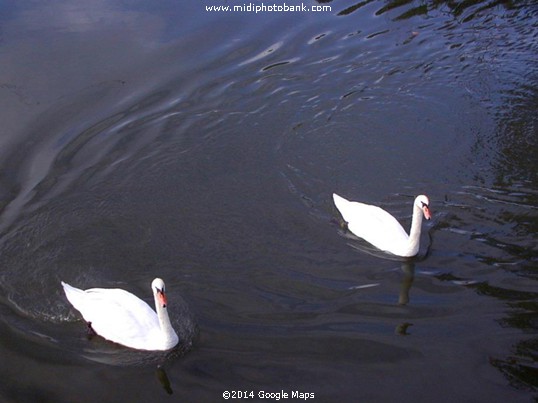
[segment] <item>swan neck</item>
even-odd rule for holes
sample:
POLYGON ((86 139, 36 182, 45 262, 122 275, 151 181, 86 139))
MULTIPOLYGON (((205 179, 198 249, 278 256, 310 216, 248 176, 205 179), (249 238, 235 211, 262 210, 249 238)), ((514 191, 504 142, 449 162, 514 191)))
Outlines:
POLYGON ((423 215, 421 209, 415 204, 414 206, 412 220, 409 237, 409 246, 410 256, 417 254, 419 249, 420 236, 421 232, 422 219, 423 215))
POLYGON ((161 304, 158 300, 157 295, 155 295, 155 303, 156 311, 164 343, 168 346, 173 347, 178 342, 178 337, 173 328, 171 323, 167 309, 161 305, 161 304))

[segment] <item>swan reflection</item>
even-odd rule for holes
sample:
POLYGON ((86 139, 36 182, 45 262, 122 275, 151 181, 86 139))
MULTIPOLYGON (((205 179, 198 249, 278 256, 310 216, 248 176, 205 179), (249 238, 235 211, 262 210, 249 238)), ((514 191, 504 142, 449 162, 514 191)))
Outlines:
POLYGON ((170 395, 174 393, 171 387, 171 384, 165 370, 162 366, 158 366, 157 369, 156 373, 158 381, 166 392, 166 393, 170 395))
POLYGON ((404 275, 404 277, 401 284, 398 302, 399 305, 406 305, 409 303, 410 299, 409 293, 414 280, 415 272, 415 266, 414 262, 410 261, 405 261, 407 262, 402 262, 401 269, 404 275))

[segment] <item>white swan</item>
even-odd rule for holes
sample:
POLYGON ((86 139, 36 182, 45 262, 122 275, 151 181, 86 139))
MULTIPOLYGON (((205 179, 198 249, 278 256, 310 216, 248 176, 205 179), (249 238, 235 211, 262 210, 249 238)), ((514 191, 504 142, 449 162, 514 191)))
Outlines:
POLYGON ((90 327, 99 335, 106 339, 135 349, 146 350, 167 350, 177 345, 179 338, 172 327, 167 310, 167 301, 165 293, 165 285, 162 279, 156 277, 151 284, 155 300, 156 312, 145 302, 134 295, 122 289, 111 289, 95 288, 84 290, 78 289, 67 284, 62 281, 61 283, 68 300, 81 314, 90 327))
POLYGON ((333 194, 334 203, 344 219, 347 223, 348 228, 352 233, 368 242, 382 251, 389 252, 395 255, 403 257, 408 257, 415 256, 419 250, 422 216, 429 220, 431 216, 428 197, 424 195, 417 196, 414 202, 412 221, 409 236, 397 220, 390 214, 381 208, 376 206, 350 201, 336 194, 333 194))

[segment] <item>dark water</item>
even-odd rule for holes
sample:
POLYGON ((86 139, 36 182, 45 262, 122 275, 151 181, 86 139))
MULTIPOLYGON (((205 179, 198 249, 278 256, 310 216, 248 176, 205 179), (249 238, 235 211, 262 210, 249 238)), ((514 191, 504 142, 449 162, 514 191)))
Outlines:
POLYGON ((237 4, 208 1, 181 2, 7 2, 0 16, 0 358, 0 400, 8 402, 63 401, 223 401, 223 391, 245 391, 250 401, 275 401, 277 394, 261 400, 259 392, 286 392, 291 402, 293 391, 313 394, 315 401, 532 401, 538 397, 538 213, 538 8, 533 1, 339 1, 306 4, 331 7, 321 12, 210 12, 205 6, 237 4), (166 279, 173 322, 183 342, 170 354, 136 353, 96 338, 87 341, 83 324, 62 293, 60 279, 80 287, 123 287, 150 301, 149 283, 156 275, 166 279), (381 205, 409 226, 413 195, 428 193, 435 219, 424 225, 420 255, 408 262, 383 256, 340 231, 330 194, 335 191, 347 197, 381 205))

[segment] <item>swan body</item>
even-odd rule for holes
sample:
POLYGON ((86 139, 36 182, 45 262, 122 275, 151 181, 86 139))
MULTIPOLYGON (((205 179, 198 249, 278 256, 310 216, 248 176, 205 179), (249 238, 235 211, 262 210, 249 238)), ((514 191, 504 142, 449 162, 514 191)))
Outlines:
POLYGON ((380 250, 391 253, 398 256, 405 257, 415 256, 419 250, 422 216, 429 220, 431 216, 428 197, 424 195, 417 196, 414 202, 413 209, 412 223, 409 236, 400 224, 391 214, 379 207, 358 202, 350 201, 336 194, 333 194, 333 199, 336 206, 343 218, 347 223, 348 228, 352 233, 368 242, 380 250))
POLYGON ((167 301, 165 293, 165 283, 159 278, 155 278, 151 286, 154 295, 156 312, 148 304, 129 292, 121 289, 111 289, 95 288, 84 290, 73 287, 62 281, 61 283, 68 300, 82 315, 85 320, 96 333, 106 339, 134 349, 147 350, 167 350, 177 345, 179 339, 171 325, 167 310, 167 301))

